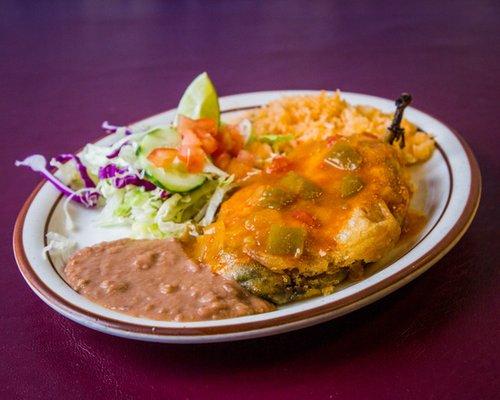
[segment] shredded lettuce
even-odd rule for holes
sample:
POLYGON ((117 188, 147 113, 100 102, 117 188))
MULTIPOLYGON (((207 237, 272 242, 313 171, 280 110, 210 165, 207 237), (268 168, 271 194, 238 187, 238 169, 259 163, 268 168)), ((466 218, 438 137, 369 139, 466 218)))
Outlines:
POLYGON ((66 264, 70 256, 74 251, 76 247, 76 242, 60 234, 49 231, 46 236, 48 244, 43 250, 44 257, 47 257, 47 254, 49 254, 56 266, 62 266, 66 264))
POLYGON ((161 197, 162 193, 161 189, 156 189, 152 191, 146 191, 143 187, 131 186, 117 188, 110 180, 104 180, 99 183, 98 187, 105 200, 105 204, 101 212, 97 222, 99 226, 110 226, 131 225, 134 236, 141 237, 153 237, 162 235, 155 235, 158 231, 157 227, 153 226, 155 223, 155 217, 162 203, 161 197))
MULTIPOLYGON (((211 202, 216 192, 220 198, 219 182, 215 181, 208 185, 204 185, 198 189, 190 193, 182 195, 177 193, 164 200, 162 190, 147 191, 141 187, 116 188, 110 181, 101 181, 98 187, 105 200, 105 204, 97 221, 98 225, 103 227, 118 226, 130 226, 133 236, 139 238, 156 238, 181 237, 188 234, 197 235, 195 217, 202 208, 208 209, 206 204, 211 202)), ((229 185, 224 184, 224 194, 228 189, 229 185)), ((210 209, 215 209, 213 204, 210 209)))
POLYGON ((206 208, 203 216, 199 222, 199 226, 206 226, 210 224, 214 221, 216 213, 226 195, 234 187, 232 184, 233 178, 232 176, 227 179, 221 182, 217 187, 210 198, 210 199, 206 205, 206 208))
POLYGON ((195 218, 199 214, 200 210, 204 208, 212 196, 218 185, 218 181, 210 180, 206 182, 199 188, 193 191, 183 195, 177 193, 173 195, 163 203, 162 207, 158 213, 162 221, 168 221, 178 223, 183 223, 195 218))

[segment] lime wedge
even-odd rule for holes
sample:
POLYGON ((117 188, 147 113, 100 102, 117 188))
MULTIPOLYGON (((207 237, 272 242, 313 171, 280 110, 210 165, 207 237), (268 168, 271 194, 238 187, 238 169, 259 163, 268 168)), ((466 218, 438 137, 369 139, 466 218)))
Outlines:
POLYGON ((192 119, 209 118, 215 120, 217 124, 219 124, 220 114, 218 96, 215 88, 207 73, 205 72, 195 78, 187 88, 182 97, 178 106, 177 115, 183 115, 192 119))

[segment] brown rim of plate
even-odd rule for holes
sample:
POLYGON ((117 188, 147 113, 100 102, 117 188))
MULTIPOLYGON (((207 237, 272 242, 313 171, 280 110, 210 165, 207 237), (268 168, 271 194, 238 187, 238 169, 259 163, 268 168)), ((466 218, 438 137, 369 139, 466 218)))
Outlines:
MULTIPOLYGON (((162 336, 198 336, 237 333, 252 331, 295 322, 312 318, 350 306, 361 300, 390 287, 419 270, 424 268, 435 259, 447 253, 463 235, 472 221, 479 205, 481 193, 481 176, 479 167, 470 147, 462 137, 454 130, 445 125, 455 136, 459 141, 467 156, 471 171, 471 185, 469 195, 462 213, 448 233, 420 258, 406 266, 401 270, 378 283, 342 299, 307 310, 284 316, 258 321, 219 326, 203 327, 157 327, 136 324, 120 321, 87 311, 71 303, 49 288, 36 274, 28 260, 22 243, 22 233, 25 219, 28 211, 35 197, 46 182, 42 181, 36 187, 22 206, 15 223, 13 235, 13 247, 15 258, 21 273, 26 281, 37 294, 69 315, 82 318, 110 329, 135 333, 162 336)), ((245 107, 241 109, 231 109, 223 112, 233 112, 256 107, 245 107)), ((450 192, 454 184, 450 181, 450 192)))

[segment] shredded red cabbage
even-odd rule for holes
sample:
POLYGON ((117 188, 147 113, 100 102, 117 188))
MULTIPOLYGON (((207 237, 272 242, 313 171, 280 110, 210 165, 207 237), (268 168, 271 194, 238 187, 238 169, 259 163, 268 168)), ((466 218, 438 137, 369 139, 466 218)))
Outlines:
POLYGON ((117 175, 121 175, 127 172, 127 169, 120 168, 114 164, 109 164, 107 165, 99 168, 98 175, 99 179, 106 179, 115 177, 117 175))
POLYGON ((41 173, 53 186, 65 196, 70 198, 70 199, 87 207, 93 207, 97 205, 99 194, 94 188, 87 188, 77 191, 75 191, 63 183, 47 170, 46 165, 48 165, 44 156, 36 154, 26 158, 25 160, 15 162, 15 166, 25 166, 31 168, 33 171, 41 173))
POLYGON ((81 178, 86 188, 94 188, 95 184, 88 174, 87 168, 83 164, 78 156, 76 155, 65 153, 67 154, 62 154, 53 158, 57 161, 61 163, 65 163, 71 160, 74 160, 78 170, 81 178))
POLYGON ((134 174, 127 174, 127 169, 120 168, 114 164, 109 164, 99 169, 98 176, 101 179, 105 179, 114 178, 113 183, 116 188, 122 188, 128 185, 132 185, 140 187, 143 187, 146 191, 150 191, 156 189, 156 185, 155 185, 149 181, 142 179, 134 174))
POLYGON ((118 126, 114 125, 108 123, 108 121, 104 121, 102 124, 102 128, 107 131, 111 133, 113 133, 117 131, 117 130, 121 128, 125 128, 125 135, 131 135, 132 133, 132 131, 128 128, 122 126, 118 126))
POLYGON ((146 180, 142 179, 137 176, 133 175, 127 175, 125 176, 116 178, 114 182, 115 187, 120 188, 122 188, 128 185, 132 185, 140 187, 142 187, 147 191, 151 191, 157 188, 156 187, 153 183, 152 183, 146 180))
POLYGON ((109 160, 110 159, 117 157, 119 155, 120 151, 124 146, 129 145, 130 145, 130 142, 128 141, 126 141, 123 143, 116 149, 106 156, 109 160))

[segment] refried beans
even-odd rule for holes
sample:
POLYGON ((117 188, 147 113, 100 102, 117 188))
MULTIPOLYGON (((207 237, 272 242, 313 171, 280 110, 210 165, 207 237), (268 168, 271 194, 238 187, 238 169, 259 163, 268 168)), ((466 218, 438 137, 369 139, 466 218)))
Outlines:
POLYGON ((225 278, 212 272, 207 266, 197 264, 187 257, 180 243, 174 240, 144 240, 123 239, 115 241, 102 243, 81 249, 71 256, 64 270, 67 281, 75 290, 92 301, 110 309, 130 315, 158 320, 189 321, 210 320, 236 317, 275 310, 275 306, 251 294, 234 281, 225 278))

